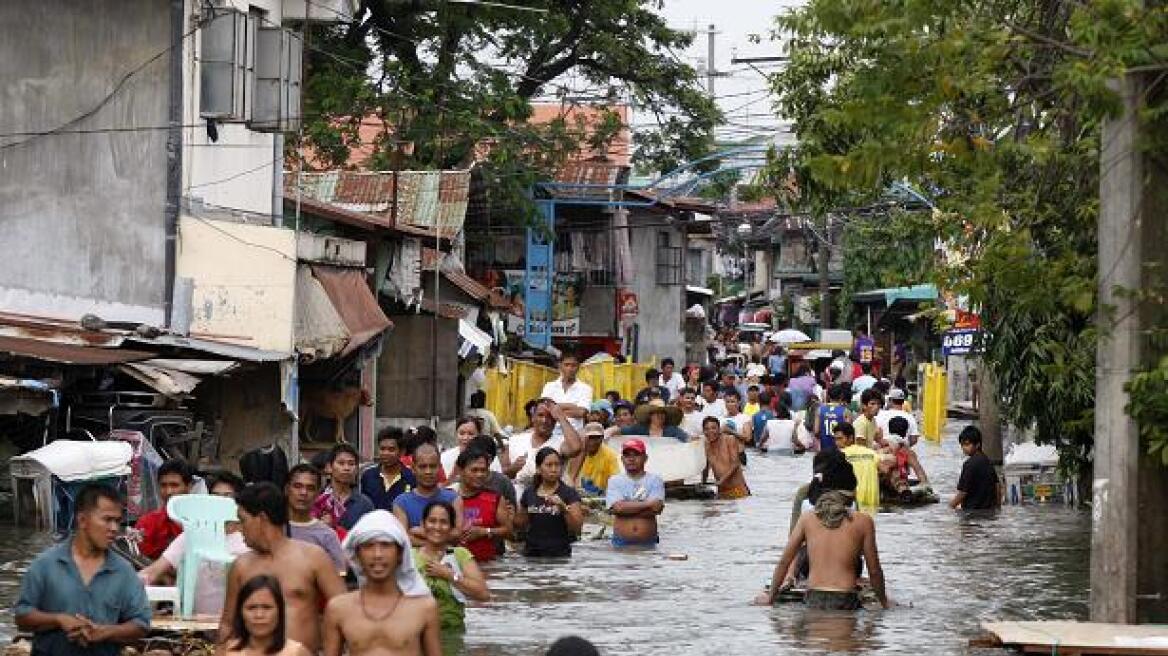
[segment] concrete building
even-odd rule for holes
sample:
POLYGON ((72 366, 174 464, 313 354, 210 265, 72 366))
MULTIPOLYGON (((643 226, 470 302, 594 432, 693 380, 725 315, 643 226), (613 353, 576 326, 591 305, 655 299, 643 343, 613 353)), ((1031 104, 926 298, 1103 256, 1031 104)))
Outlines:
POLYGON ((224 448, 212 456, 228 464, 249 448, 280 442, 294 459, 298 388, 295 328, 299 239, 282 226, 282 135, 298 127, 301 46, 297 30, 304 20, 344 21, 353 7, 348 0, 317 0, 325 15, 308 15, 304 1, 99 0, 89 3, 48 0, 0 3, 0 223, 6 229, 0 248, 0 350, 9 353, 5 373, 37 375, 66 399, 102 377, 161 395, 161 402, 199 414, 221 426, 214 440, 224 448), (159 357, 187 372, 156 364, 127 369, 125 361, 149 362, 159 357), (206 380, 195 400, 189 392, 206 380), (189 364, 197 356, 214 363, 189 364))

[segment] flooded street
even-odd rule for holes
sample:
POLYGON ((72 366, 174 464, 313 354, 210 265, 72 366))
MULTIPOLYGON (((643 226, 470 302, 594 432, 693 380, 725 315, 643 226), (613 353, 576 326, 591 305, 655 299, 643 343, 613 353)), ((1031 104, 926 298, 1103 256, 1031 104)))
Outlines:
MULTIPOLYGON (((856 614, 813 613, 796 604, 770 609, 748 605, 769 577, 785 540, 793 490, 810 477, 811 457, 760 456, 752 452, 747 474, 755 496, 742 502, 669 502, 661 521, 662 543, 658 552, 614 553, 606 541, 582 541, 570 562, 530 562, 513 554, 487 568, 495 601, 468 611, 466 640, 448 646, 449 653, 539 655, 554 638, 571 632, 590 638, 610 654, 636 653, 675 656, 714 654, 818 654, 828 652, 888 654, 997 654, 992 650, 972 650, 966 645, 984 619, 1084 618, 1086 614, 1090 514, 1060 506, 1008 507, 995 517, 966 518, 940 504, 877 516, 877 537, 890 595, 901 606, 889 611, 867 611, 856 614), (667 560, 664 554, 688 554, 688 560, 667 560)), ((47 538, 7 527, 0 536, 0 602, 4 637, 13 632, 11 612, 21 572, 47 538)), ((943 500, 953 494, 962 456, 953 436, 958 426, 951 422, 946 444, 920 446, 921 457, 943 500)))

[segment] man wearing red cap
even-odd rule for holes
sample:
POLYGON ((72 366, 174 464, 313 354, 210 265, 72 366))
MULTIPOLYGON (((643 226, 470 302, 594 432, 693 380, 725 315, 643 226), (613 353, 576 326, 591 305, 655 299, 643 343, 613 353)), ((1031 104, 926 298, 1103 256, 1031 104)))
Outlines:
POLYGON ((612 544, 617 547, 644 545, 654 545, 659 542, 656 517, 663 511, 665 493, 663 481, 658 475, 646 472, 647 450, 644 441, 637 439, 628 439, 622 445, 621 458, 626 473, 613 476, 609 479, 606 494, 606 505, 614 517, 612 544))

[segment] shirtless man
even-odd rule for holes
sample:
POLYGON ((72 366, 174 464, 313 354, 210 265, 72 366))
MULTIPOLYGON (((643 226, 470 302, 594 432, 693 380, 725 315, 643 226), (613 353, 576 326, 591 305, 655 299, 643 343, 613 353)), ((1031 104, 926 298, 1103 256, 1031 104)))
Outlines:
POLYGON ((279 580, 285 597, 287 612, 287 638, 296 641, 315 654, 320 648, 320 608, 324 602, 345 591, 345 586, 329 556, 319 546, 287 537, 288 509, 286 498, 278 487, 268 481, 245 487, 235 496, 244 542, 254 551, 237 557, 229 573, 223 614, 220 620, 219 634, 221 647, 232 638, 233 613, 238 592, 245 582, 258 575, 271 575, 279 580))
POLYGON ((439 607, 413 562, 409 540, 401 523, 389 511, 377 510, 362 517, 354 526, 342 545, 361 582, 360 590, 332 598, 324 614, 324 656, 340 656, 346 651, 351 656, 441 656, 439 607))
POLYGON ((711 416, 704 419, 702 424, 707 465, 703 472, 702 483, 706 483, 708 474, 712 469, 720 498, 725 499, 739 499, 750 495, 750 491, 746 483, 739 455, 739 444, 736 433, 729 427, 723 429, 719 420, 711 416))
POLYGON ((645 471, 647 452, 646 444, 641 439, 628 439, 622 446, 621 458, 626 472, 609 478, 606 494, 606 506, 614 516, 612 544, 617 547, 641 545, 656 545, 659 541, 656 517, 663 511, 665 491, 663 482, 659 476, 645 471))
MULTIPOLYGON (((809 607, 833 610, 856 610, 862 606, 856 587, 859 576, 857 561, 862 554, 868 570, 872 587, 884 609, 889 606, 876 545, 874 521, 866 513, 851 511, 851 496, 841 491, 832 489, 819 494, 813 511, 803 513, 796 524, 781 558, 774 571, 770 588, 756 597, 755 604, 773 605, 791 565, 801 547, 806 544, 810 569, 805 600, 809 607)), ((851 468, 841 454, 834 466, 851 468)))

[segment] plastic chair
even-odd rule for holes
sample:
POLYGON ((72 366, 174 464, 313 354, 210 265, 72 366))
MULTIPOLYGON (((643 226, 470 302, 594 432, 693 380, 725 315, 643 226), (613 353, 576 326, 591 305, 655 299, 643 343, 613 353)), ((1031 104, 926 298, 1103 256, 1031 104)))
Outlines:
POLYGON ((178 569, 178 587, 180 595, 179 617, 189 618, 194 616, 196 586, 198 582, 199 562, 215 562, 227 564, 234 560, 234 556, 227 549, 225 523, 231 521, 237 521, 236 505, 233 499, 212 495, 188 494, 170 498, 167 507, 168 516, 183 525, 185 547, 182 562, 178 569))

